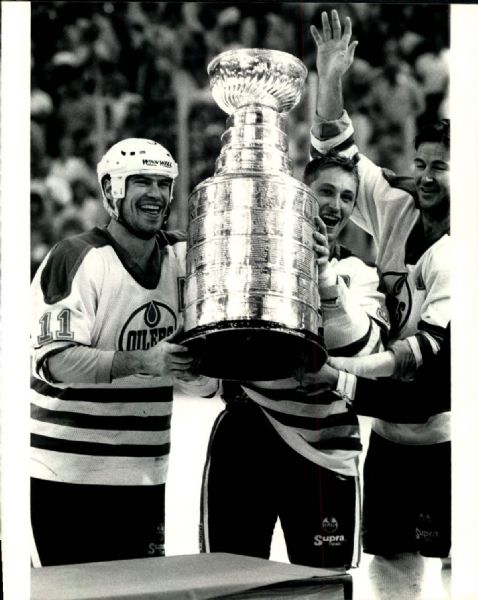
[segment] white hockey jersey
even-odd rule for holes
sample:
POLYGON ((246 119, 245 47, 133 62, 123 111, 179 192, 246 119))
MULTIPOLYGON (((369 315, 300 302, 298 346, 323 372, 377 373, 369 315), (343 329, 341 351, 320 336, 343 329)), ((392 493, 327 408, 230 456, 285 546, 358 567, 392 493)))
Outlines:
MULTIPOLYGON (((315 386, 303 387, 298 379, 292 378, 273 381, 259 381, 241 385, 244 393, 260 406, 272 425, 287 444, 301 455, 315 463, 343 475, 358 476, 358 457, 362 449, 357 416, 349 409, 348 400, 334 392, 320 393, 315 386)), ((365 355, 382 350, 381 331, 389 327, 382 293, 377 291, 378 279, 376 269, 370 267, 356 257, 349 256, 340 260, 332 259, 330 266, 337 276, 337 283, 321 290, 321 306, 323 315, 324 337, 329 354, 353 356, 365 355)))
MULTIPOLYGON (((50 252, 38 270, 32 284, 32 355, 31 452, 32 476, 59 482, 111 485, 148 485, 165 483, 168 464, 173 385, 172 378, 138 374, 110 381, 111 364, 115 350, 147 349, 177 329, 181 319, 182 288, 184 279, 185 243, 166 233, 160 234, 147 272, 143 272, 105 230, 96 228, 90 232, 59 242, 50 252), (74 344, 100 349, 95 382, 66 384, 55 382, 48 371, 47 357, 74 344)), ((194 393, 206 396, 215 392, 216 382, 205 378, 202 389, 192 385, 194 393)))
MULTIPOLYGON (((359 155, 358 167, 360 182, 357 201, 351 219, 373 236, 377 251, 376 261, 380 276, 380 288, 386 295, 391 325, 390 339, 407 339, 419 367, 431 355, 437 353, 450 319, 450 294, 449 271, 450 237, 447 233, 424 251, 418 245, 419 210, 416 205, 414 183, 411 177, 399 177, 389 171, 380 168, 363 155, 359 155)), ((408 444, 427 444, 443 442, 450 439, 450 412, 431 417, 425 424, 394 424, 376 419, 373 427, 380 435, 396 442, 408 444)), ((331 122, 323 121, 316 115, 311 134, 312 152, 325 153, 333 149, 349 157, 359 154, 353 139, 353 126, 345 110, 340 120, 331 122)))

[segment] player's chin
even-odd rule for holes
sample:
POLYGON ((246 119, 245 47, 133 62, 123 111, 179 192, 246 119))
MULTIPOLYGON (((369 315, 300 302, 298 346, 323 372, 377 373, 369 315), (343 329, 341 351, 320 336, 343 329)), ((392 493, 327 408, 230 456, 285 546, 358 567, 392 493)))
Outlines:
POLYGON ((145 234, 149 234, 152 236, 158 233, 162 229, 164 221, 163 217, 159 218, 143 220, 141 223, 141 228, 145 234))

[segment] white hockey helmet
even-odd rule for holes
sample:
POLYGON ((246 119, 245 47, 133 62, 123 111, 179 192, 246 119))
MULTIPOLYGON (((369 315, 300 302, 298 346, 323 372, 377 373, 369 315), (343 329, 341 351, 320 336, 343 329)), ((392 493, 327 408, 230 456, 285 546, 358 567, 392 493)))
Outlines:
POLYGON ((169 151, 158 143, 152 140, 140 138, 128 138, 113 145, 104 155, 97 166, 98 181, 101 189, 105 208, 110 215, 117 219, 119 215, 119 207, 118 202, 125 197, 126 181, 127 177, 134 174, 149 174, 162 175, 171 179, 170 201, 171 201, 174 181, 178 174, 178 167, 169 151), (109 175, 111 182, 111 189, 113 200, 113 205, 105 196, 102 183, 105 175, 109 175))

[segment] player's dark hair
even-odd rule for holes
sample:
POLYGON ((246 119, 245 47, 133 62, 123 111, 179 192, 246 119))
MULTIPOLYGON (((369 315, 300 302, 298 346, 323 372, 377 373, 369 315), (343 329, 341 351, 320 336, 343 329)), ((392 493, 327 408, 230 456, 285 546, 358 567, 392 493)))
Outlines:
POLYGON ((415 138, 414 145, 416 151, 420 145, 427 142, 434 142, 443 144, 447 150, 449 150, 450 144, 450 119, 441 119, 441 120, 430 123, 426 125, 420 130, 415 138))
POLYGON ((356 160, 342 156, 335 152, 332 151, 326 154, 323 154, 311 160, 305 167, 303 178, 304 183, 308 185, 315 180, 320 173, 326 169, 337 167, 353 175, 357 183, 357 188, 359 183, 359 175, 356 160))

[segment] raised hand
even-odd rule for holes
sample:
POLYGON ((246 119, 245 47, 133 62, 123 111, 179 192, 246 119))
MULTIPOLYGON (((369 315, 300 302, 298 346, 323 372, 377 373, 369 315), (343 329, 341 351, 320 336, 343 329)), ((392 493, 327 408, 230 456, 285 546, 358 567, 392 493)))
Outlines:
POLYGON ((317 70, 319 77, 324 79, 339 78, 348 70, 353 61, 356 47, 359 43, 356 41, 350 43, 352 31, 351 21, 349 17, 345 17, 345 25, 343 34, 338 12, 332 9, 331 16, 331 25, 326 11, 322 12, 322 33, 312 24, 310 30, 317 47, 316 62, 317 70))

